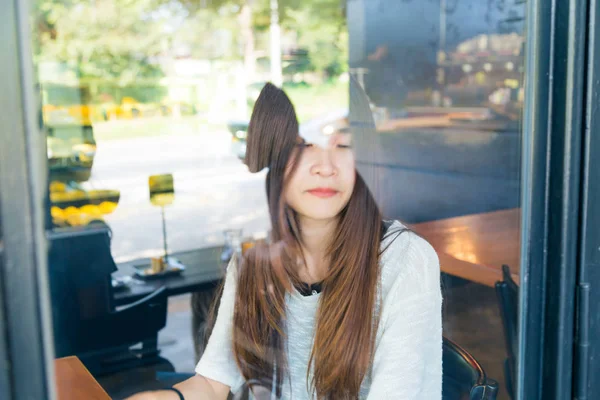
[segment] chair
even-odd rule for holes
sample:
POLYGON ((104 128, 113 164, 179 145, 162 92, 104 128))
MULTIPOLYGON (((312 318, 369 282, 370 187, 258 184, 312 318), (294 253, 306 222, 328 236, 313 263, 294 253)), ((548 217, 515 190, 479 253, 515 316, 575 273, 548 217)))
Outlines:
POLYGON ((117 269, 110 252, 110 233, 107 227, 95 227, 79 230, 73 229, 63 232, 52 232, 49 237, 49 275, 53 313, 56 358, 71 355, 77 355, 95 377, 114 373, 141 366, 158 365, 161 370, 172 371, 173 367, 169 362, 159 357, 157 342, 158 332, 166 325, 167 307, 167 296, 164 288, 159 289, 142 299, 118 309, 114 308, 111 278, 111 273, 117 269), (142 343, 141 347, 131 348, 142 343))
POLYGON ((518 316, 519 290, 518 286, 511 277, 510 270, 507 265, 502 265, 503 281, 499 281, 495 285, 501 318, 503 325, 506 349, 508 357, 505 361, 504 366, 504 371, 507 391, 511 399, 515 398, 516 355, 518 352, 518 316))
POLYGON ((444 337, 443 340, 443 377, 442 400, 495 400, 498 392, 498 385, 494 380, 487 378, 485 371, 472 355, 455 343, 444 337))

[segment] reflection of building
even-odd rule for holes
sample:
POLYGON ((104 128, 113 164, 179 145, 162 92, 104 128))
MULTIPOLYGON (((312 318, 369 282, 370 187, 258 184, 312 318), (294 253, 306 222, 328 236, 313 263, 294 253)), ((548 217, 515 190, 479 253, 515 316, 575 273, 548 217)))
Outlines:
POLYGON ((443 68, 448 78, 446 84, 458 83, 466 77, 472 78, 470 84, 493 85, 504 84, 505 79, 519 81, 522 72, 520 67, 523 63, 523 52, 524 37, 515 33, 503 35, 493 35, 482 34, 459 44, 454 51, 449 52, 438 62, 438 66, 443 68))
POLYGON ((350 72, 361 82, 374 105, 397 110, 418 106, 467 107, 485 106, 490 94, 499 87, 519 87, 523 54, 523 20, 513 15, 522 15, 523 4, 498 9, 485 2, 468 1, 454 2, 452 6, 434 2, 394 2, 386 0, 356 0, 348 2, 348 13, 350 37, 350 72), (381 49, 385 49, 386 57, 377 57, 381 49))
MULTIPOLYGON (((491 104, 496 105, 498 110, 509 107, 511 104, 516 108, 523 106, 518 95, 522 72, 520 67, 523 63, 523 48, 524 38, 517 33, 503 34, 481 34, 458 44, 454 50, 438 57, 438 79, 443 98, 446 106, 487 106, 491 104)), ((441 101, 432 100, 433 105, 441 105, 441 101)), ((509 115, 508 111, 502 113, 509 115)))
MULTIPOLYGON (((375 138, 356 150, 359 169, 376 195, 386 216, 415 222, 513 207, 519 205, 519 170, 520 148, 519 119, 522 107, 523 24, 518 22, 510 26, 503 22, 512 18, 513 6, 500 10, 478 0, 461 1, 443 11, 439 2, 399 2, 392 0, 355 0, 348 2, 349 15, 360 21, 356 28, 349 23, 350 47, 353 51, 350 62, 351 71, 357 79, 362 78, 371 104, 387 110, 381 114, 390 120, 381 122, 375 138), (378 54, 384 45, 390 58, 386 70, 393 69, 395 76, 386 82, 402 82, 402 88, 384 83, 369 86, 370 56, 378 54)), ((356 110, 350 109, 350 119, 356 118, 356 110)))
POLYGON ((514 32, 509 34, 482 34, 468 40, 462 42, 457 46, 455 51, 450 53, 450 59, 488 59, 493 60, 505 56, 520 56, 524 42, 524 37, 514 32))

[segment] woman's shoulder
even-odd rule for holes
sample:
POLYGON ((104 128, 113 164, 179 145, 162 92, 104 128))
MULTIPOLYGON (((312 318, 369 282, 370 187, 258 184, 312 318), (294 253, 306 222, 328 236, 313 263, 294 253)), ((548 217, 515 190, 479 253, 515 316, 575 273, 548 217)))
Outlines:
POLYGON ((392 291, 402 291, 406 293, 440 290, 440 268, 437 254, 431 245, 423 238, 398 221, 388 221, 388 227, 382 239, 380 264, 383 294, 384 298, 392 291))

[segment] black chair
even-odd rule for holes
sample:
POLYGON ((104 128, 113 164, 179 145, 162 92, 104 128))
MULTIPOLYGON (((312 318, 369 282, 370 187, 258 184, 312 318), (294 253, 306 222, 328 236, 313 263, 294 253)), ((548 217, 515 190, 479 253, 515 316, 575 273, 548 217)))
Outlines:
POLYGON ((442 400, 495 400, 498 392, 498 387, 497 382, 487 377, 485 372, 481 366, 471 354, 455 343, 444 337, 443 340, 443 377, 442 400))
POLYGON ((159 370, 173 371, 172 365, 167 361, 159 357, 157 342, 158 332, 166 325, 167 307, 167 297, 164 287, 136 302, 117 309, 114 307, 111 274, 117 269, 110 252, 110 232, 107 227, 95 227, 82 230, 73 229, 63 232, 52 232, 49 238, 49 275, 53 313, 54 331, 56 357, 77 355, 95 377, 106 375, 142 366, 155 365, 159 366, 159 370))
POLYGON ((507 391, 511 399, 515 399, 516 359, 516 355, 518 352, 518 318, 519 290, 518 286, 512 278, 510 272, 508 265, 502 265, 503 280, 495 284, 496 291, 504 333, 506 349, 508 358, 504 362, 504 371, 507 391))

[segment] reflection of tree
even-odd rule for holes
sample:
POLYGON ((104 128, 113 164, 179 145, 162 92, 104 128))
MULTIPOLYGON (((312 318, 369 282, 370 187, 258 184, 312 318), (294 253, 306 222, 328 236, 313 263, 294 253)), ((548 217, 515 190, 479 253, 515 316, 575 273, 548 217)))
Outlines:
MULTIPOLYGON (((120 84, 128 84, 140 78, 156 78, 163 75, 157 59, 166 56, 186 56, 205 59, 243 59, 247 75, 253 77, 258 55, 256 48, 256 35, 268 30, 270 22, 269 0, 36 0, 36 23, 39 45, 35 45, 36 61, 49 61, 69 65, 81 77, 118 79, 120 84)), ((279 12, 282 29, 295 41, 295 45, 307 51, 311 70, 340 72, 346 60, 347 51, 345 25, 344 0, 279 0, 279 12)))
POLYGON ((51 34, 41 32, 41 46, 36 61, 47 61, 63 63, 74 69, 79 77, 117 78, 123 83, 131 82, 138 78, 149 78, 162 76, 161 69, 151 62, 152 58, 160 53, 165 30, 165 20, 155 13, 155 0, 93 0, 77 3, 67 0, 39 0, 39 8, 45 16, 45 23, 52 27, 51 34))
POLYGON ((282 26, 289 32, 293 32, 297 39, 297 46, 308 51, 308 70, 324 72, 328 75, 337 75, 347 69, 348 51, 348 42, 345 9, 345 0, 279 0, 283 6, 285 17, 282 21, 282 26))

